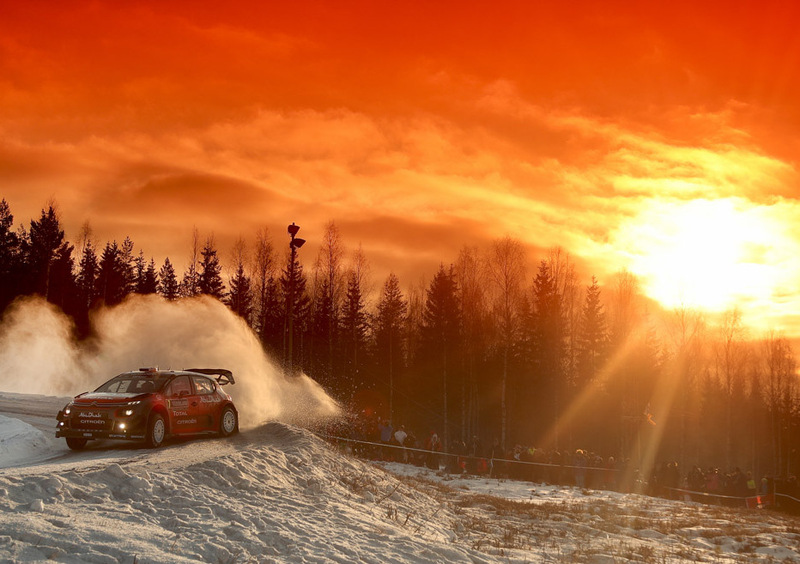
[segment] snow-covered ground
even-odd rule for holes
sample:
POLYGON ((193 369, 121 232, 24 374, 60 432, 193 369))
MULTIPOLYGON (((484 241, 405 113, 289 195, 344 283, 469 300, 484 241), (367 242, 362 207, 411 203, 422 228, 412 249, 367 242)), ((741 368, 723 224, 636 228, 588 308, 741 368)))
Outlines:
MULTIPOLYGON (((35 419, 37 410, 27 414, 7 409, 0 421, 0 562, 98 562, 102 563, 197 562, 593 562, 800 562, 800 520, 782 514, 718 508, 637 496, 483 478, 456 478, 413 466, 364 462, 337 451, 307 430, 275 421, 230 438, 172 442, 162 449, 149 450, 131 445, 100 444, 75 454, 35 419)), ((23 405, 37 404, 43 414, 62 401, 32 395, 23 405)))

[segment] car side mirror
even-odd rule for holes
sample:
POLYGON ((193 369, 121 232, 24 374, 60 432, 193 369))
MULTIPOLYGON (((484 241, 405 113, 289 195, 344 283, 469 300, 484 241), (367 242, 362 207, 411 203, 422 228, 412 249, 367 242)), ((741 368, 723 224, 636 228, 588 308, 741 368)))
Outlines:
POLYGON ((190 393, 188 390, 181 390, 179 393, 179 397, 187 396, 191 394, 190 393))

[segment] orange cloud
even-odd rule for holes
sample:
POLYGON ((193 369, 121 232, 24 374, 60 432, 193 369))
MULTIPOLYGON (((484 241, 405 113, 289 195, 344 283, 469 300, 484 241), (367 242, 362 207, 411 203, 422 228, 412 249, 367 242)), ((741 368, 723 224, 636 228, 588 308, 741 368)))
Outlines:
MULTIPOLYGON (((221 248, 267 224, 279 239, 290 221, 300 224, 309 243, 302 253, 313 257, 315 239, 332 218, 349 244, 361 242, 379 268, 411 274, 454 259, 461 244, 485 245, 508 232, 535 250, 561 244, 582 262, 585 271, 604 276, 645 259, 649 252, 637 232, 657 215, 702 200, 732 201, 745 217, 758 216, 773 227, 772 245, 791 250, 800 236, 794 229, 800 118, 797 99, 800 46, 794 28, 800 7, 789 4, 737 4, 736 10, 679 1, 664 5, 616 1, 602 6, 510 3, 501 7, 476 4, 386 5, 358 2, 247 3, 221 7, 178 2, 122 4, 88 2, 11 4, 0 24, 0 187, 19 223, 37 215, 48 198, 56 197, 71 236, 88 219, 101 240, 130 237, 150 255, 185 261, 193 226, 215 235, 221 248)), ((800 311, 789 282, 795 274, 787 253, 769 250, 767 241, 743 242, 743 261, 770 268, 771 321, 800 311)), ((662 233, 646 237, 657 249, 671 227, 665 225, 662 233)))

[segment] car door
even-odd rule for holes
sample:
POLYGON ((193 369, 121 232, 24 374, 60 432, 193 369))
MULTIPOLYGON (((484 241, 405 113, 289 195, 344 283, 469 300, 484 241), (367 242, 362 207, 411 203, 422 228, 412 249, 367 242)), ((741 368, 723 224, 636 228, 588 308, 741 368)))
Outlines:
POLYGON ((221 401, 215 393, 215 385, 212 380, 204 376, 192 376, 192 379, 199 403, 198 408, 198 426, 203 430, 216 430, 216 420, 221 401))
POLYGON ((196 433, 202 426, 200 412, 200 400, 195 392, 189 377, 184 374, 173 379, 167 389, 166 394, 170 423, 170 434, 187 434, 196 433))

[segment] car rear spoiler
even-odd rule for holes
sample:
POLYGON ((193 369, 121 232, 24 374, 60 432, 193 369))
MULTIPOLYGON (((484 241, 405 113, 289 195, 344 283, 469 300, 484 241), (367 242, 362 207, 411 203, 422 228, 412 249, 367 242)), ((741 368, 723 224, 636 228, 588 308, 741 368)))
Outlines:
POLYGON ((235 384, 235 381, 232 373, 230 370, 222 369, 196 368, 191 368, 186 371, 212 376, 216 376, 216 380, 220 385, 235 384))

